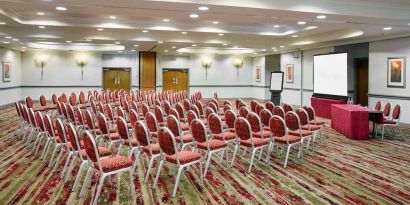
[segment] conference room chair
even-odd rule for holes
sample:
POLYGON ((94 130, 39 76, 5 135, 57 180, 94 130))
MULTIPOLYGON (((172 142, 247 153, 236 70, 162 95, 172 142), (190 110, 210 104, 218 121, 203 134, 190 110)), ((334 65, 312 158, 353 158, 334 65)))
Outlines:
MULTIPOLYGON (((201 115, 199 110, 197 106, 196 105, 192 105, 191 107, 191 111, 193 111, 199 119, 205 119, 203 115, 201 115)), ((188 113, 186 114, 188 115, 188 113)), ((188 116, 186 117, 188 118, 188 116)))
POLYGON ((262 151, 264 147, 268 147, 267 151, 268 159, 266 160, 270 160, 270 152, 269 148, 271 145, 271 140, 269 139, 256 138, 252 136, 252 131, 251 127, 249 123, 246 119, 242 117, 238 117, 235 122, 235 132, 238 137, 236 139, 236 143, 234 153, 232 158, 231 167, 233 167, 236 155, 240 146, 242 146, 246 149, 247 148, 251 148, 252 153, 248 170, 248 172, 251 172, 252 167, 256 151, 261 150, 262 151))
MULTIPOLYGON (((181 147, 181 150, 184 150, 185 147, 193 144, 193 139, 192 134, 191 134, 188 132, 183 132, 183 129, 182 131, 180 123, 178 120, 174 115, 169 115, 167 118, 167 126, 168 128, 172 133, 175 139, 179 146, 177 147, 181 147)), ((189 131, 189 126, 188 129, 189 131)))
POLYGON ((235 106, 238 111, 239 108, 239 104, 243 101, 240 99, 236 99, 235 102, 235 106))
POLYGON ((272 116, 271 110, 270 112, 268 109, 262 109, 259 113, 260 121, 261 119, 262 126, 264 130, 269 130, 267 131, 271 130, 269 128, 269 121, 272 116))
POLYGON ((381 101, 377 101, 374 108, 376 112, 377 111, 381 111, 382 104, 381 101))
POLYGON ((167 118, 170 116, 174 116, 177 120, 179 122, 179 126, 181 127, 182 132, 189 132, 189 125, 188 125, 184 122, 182 122, 179 118, 180 116, 178 112, 175 108, 171 108, 170 111, 170 113, 167 118))
POLYGON ((157 137, 158 132, 159 128, 160 127, 156 117, 155 116, 152 112, 148 112, 146 116, 145 117, 145 122, 147 126, 148 130, 148 131, 151 137, 157 137))
POLYGON ((30 131, 26 139, 25 140, 25 145, 27 148, 30 144, 34 135, 39 131, 36 120, 35 119, 35 114, 33 109, 31 108, 29 108, 28 111, 28 117, 30 125, 29 129, 30 131))
POLYGON ((288 103, 284 103, 282 107, 284 108, 282 109, 286 112, 285 113, 292 111, 293 111, 293 106, 292 105, 288 103))
POLYGON ((383 114, 384 119, 387 120, 390 118, 391 107, 391 103, 389 102, 387 102, 384 107, 383 114))
POLYGON ((145 117, 148 112, 149 112, 149 108, 148 104, 144 103, 141 103, 141 109, 142 113, 139 113, 139 120, 145 120, 145 117))
POLYGON ((168 116, 171 108, 171 105, 169 101, 168 100, 164 100, 163 102, 163 106, 165 114, 168 116))
POLYGON ((198 119, 202 121, 203 120, 198 118, 196 113, 192 110, 189 110, 187 113, 187 124, 190 125, 191 125, 191 124, 194 119, 198 119))
POLYGON ((108 148, 111 149, 112 145, 118 145, 122 142, 120 137, 116 129, 115 128, 111 128, 107 121, 105 116, 102 112, 97 115, 97 119, 101 133, 100 133, 105 142, 109 143, 108 144, 108 148))
POLYGON ((250 104, 251 110, 251 112, 256 112, 256 107, 258 104, 259 103, 255 100, 251 100, 250 104))
MULTIPOLYGON (((153 188, 156 189, 157 187, 159 176, 163 166, 164 162, 166 162, 177 165, 178 169, 177 178, 176 176, 175 184, 171 197, 175 197, 182 173, 185 168, 199 163, 199 165, 201 184, 203 179, 202 174, 202 168, 201 155, 198 153, 190 151, 179 151, 177 147, 177 141, 174 136, 172 132, 167 127, 163 127, 159 129, 158 139, 161 151, 160 162, 157 173, 155 179, 153 188)), ((174 116, 169 116, 168 119, 172 118, 174 116)))
POLYGON ((182 102, 183 106, 185 112, 189 112, 187 111, 190 110, 191 106, 191 104, 189 100, 188 99, 184 99, 182 102))
POLYGON ((17 137, 19 137, 22 130, 23 130, 25 121, 24 122, 24 118, 22 112, 20 103, 16 102, 14 103, 17 114, 18 120, 17 127, 14 135, 17 137))
POLYGON ((72 123, 76 123, 79 121, 76 118, 73 106, 69 104, 66 105, 67 118, 68 116, 67 121, 72 123))
POLYGON ((273 115, 275 115, 279 116, 284 119, 285 117, 285 113, 284 109, 280 106, 275 106, 272 111, 273 113, 273 115))
POLYGON ((185 114, 184 108, 181 103, 176 103, 175 106, 176 111, 177 109, 178 118, 180 121, 185 123, 187 120, 185 114))
MULTIPOLYGON (((310 119, 307 112, 303 108, 299 108, 295 111, 299 118, 302 130, 305 130, 313 132, 312 137, 312 144, 311 142, 312 147, 312 151, 314 151, 314 146, 318 132, 319 132, 319 137, 321 141, 320 129, 321 131, 321 126, 317 125, 310 124, 310 119)), ((309 146, 309 144, 307 145, 309 146)), ((309 149, 309 147, 307 148, 309 149)))
MULTIPOLYGON (((97 186, 96 192, 92 200, 93 200, 92 204, 96 205, 101 192, 102 186, 104 185, 104 181, 108 176, 125 172, 129 172, 129 179, 131 195, 132 200, 135 200, 135 190, 133 172, 133 162, 127 157, 118 155, 109 157, 104 159, 100 158, 100 154, 99 154, 97 146, 93 137, 87 130, 83 136, 83 140, 88 159, 92 162, 91 166, 99 175, 99 180, 97 186)), ((86 180, 91 180, 87 178, 86 180)), ((119 183, 119 181, 116 182, 119 183)))
MULTIPOLYGON (((41 159, 44 161, 48 155, 48 153, 50 149, 53 145, 54 143, 54 148, 58 142, 58 138, 55 134, 55 130, 56 131, 52 121, 51 120, 50 116, 47 114, 46 114, 43 119, 46 132, 46 137, 47 137, 46 141, 42 154, 40 158, 41 159)), ((51 159, 49 163, 53 162, 52 161, 51 159)))
MULTIPOLYGON (((397 104, 393 109, 392 116, 391 114, 391 119, 387 119, 383 120, 381 124, 382 128, 382 141, 384 138, 384 134, 387 128, 391 128, 391 131, 395 136, 396 134, 395 130, 398 130, 401 138, 403 135, 402 131, 399 125, 402 111, 400 104, 397 104)), ((376 134, 377 136, 377 133, 376 134)))
MULTIPOLYGON (((291 135, 288 132, 284 119, 277 115, 274 115, 269 121, 269 126, 272 134, 273 142, 274 143, 279 146, 283 146, 282 151, 286 146, 286 152, 284 164, 284 168, 288 167, 287 166, 289 155, 292 147, 296 146, 300 146, 298 150, 301 150, 302 144, 301 138, 299 136, 291 135)), ((270 149, 271 151, 272 149, 273 143, 270 149)), ((271 162, 267 160, 268 164, 271 162)))
POLYGON ((165 114, 162 109, 161 106, 157 106, 159 105, 155 106, 154 111, 155 116, 157 120, 159 126, 164 126, 166 125, 165 118, 166 118, 165 114))
MULTIPOLYGON (((194 119, 190 125, 191 129, 191 132, 195 141, 195 148, 197 148, 201 151, 205 151, 205 158, 206 162, 205 169, 202 175, 203 178, 205 178, 211 161, 212 157, 213 154, 219 152, 226 153, 226 161, 228 166, 228 159, 227 144, 225 141, 216 139, 210 139, 208 136, 206 128, 204 124, 201 120, 197 119, 194 119)), ((225 154, 221 155, 221 160, 223 160, 223 155, 225 154)))
POLYGON ((211 101, 208 105, 208 108, 211 108, 213 111, 215 113, 219 115, 220 115, 220 113, 218 105, 211 101))
POLYGON ((129 122, 127 122, 127 125, 131 132, 132 131, 134 130, 132 129, 135 124, 138 120, 138 114, 136 110, 132 109, 131 111, 130 109, 129 118, 129 122))
POLYGON ((213 109, 208 106, 208 108, 207 106, 204 110, 204 118, 203 123, 206 125, 208 125, 208 121, 209 115, 214 113, 217 114, 214 110, 215 109, 213 109))
POLYGON ((295 112, 291 111, 285 114, 285 116, 284 121, 285 119, 286 126, 288 129, 288 133, 291 135, 299 136, 301 139, 301 145, 299 149, 299 151, 298 158, 299 156, 302 160, 303 158, 303 144, 305 140, 308 140, 307 145, 307 147, 309 147, 310 141, 313 134, 313 132, 308 130, 303 130, 301 126, 300 120, 298 116, 295 112))
POLYGON ((41 95, 39 99, 40 105, 42 109, 45 109, 43 110, 47 113, 56 109, 56 105, 47 104, 47 101, 44 95, 41 95))
POLYGON ((310 119, 309 123, 313 125, 324 126, 326 125, 326 122, 317 118, 315 113, 316 113, 313 107, 309 106, 303 106, 304 110, 308 113, 309 121, 310 119))
POLYGON ((28 110, 26 106, 24 104, 16 102, 16 109, 20 110, 17 112, 20 113, 19 122, 19 126, 16 130, 15 134, 18 138, 23 140, 24 141, 28 130, 30 130, 30 124, 28 114, 28 110))
POLYGON ((200 118, 204 118, 203 106, 202 102, 198 101, 196 102, 195 103, 195 104, 199 111, 199 113, 198 117, 200 118))
POLYGON ((232 132, 236 131, 235 130, 234 124, 237 117, 237 116, 233 110, 227 110, 225 113, 225 123, 228 131, 232 132))
POLYGON ((46 130, 45 128, 43 114, 39 111, 38 110, 35 114, 36 124, 38 128, 37 127, 38 134, 36 138, 32 149, 32 153, 36 156, 39 149, 42 144, 43 140, 47 141, 46 130))
MULTIPOLYGON (((234 124, 236 119, 236 115, 231 111, 228 111, 227 114, 230 122, 232 121, 233 124, 231 129, 229 129, 229 124, 226 130, 223 127, 222 121, 219 116, 215 113, 210 114, 208 117, 209 126, 210 134, 212 137, 212 139, 220 140, 225 142, 226 144, 230 143, 234 144, 236 142, 237 136, 234 129, 234 124)), ((221 155, 223 156, 225 153, 224 151, 221 155)))
POLYGON ((52 155, 48 166, 51 167, 54 159, 55 153, 56 155, 58 151, 58 155, 57 155, 55 164, 52 172, 55 173, 59 165, 59 164, 63 157, 63 153, 69 151, 68 148, 68 142, 64 125, 61 119, 57 118, 55 124, 56 129, 55 132, 57 136, 56 141, 52 155))
POLYGON ((72 106, 76 106, 77 102, 77 98, 75 93, 73 91, 70 95, 69 100, 69 104, 72 106))
POLYGON ((132 137, 132 134, 131 134, 127 124, 128 124, 123 117, 118 117, 117 120, 117 131, 122 141, 122 142, 119 146, 118 150, 117 155, 120 155, 122 150, 123 145, 124 145, 128 147, 128 151, 127 155, 130 160, 133 153, 136 154, 139 150, 139 143, 137 139, 132 137))
POLYGON ((269 111, 273 113, 273 110, 275 106, 274 103, 270 102, 272 101, 267 101, 265 104, 265 108, 269 110, 269 111))
POLYGON ((271 132, 268 130, 263 129, 263 126, 260 117, 254 112, 250 112, 246 117, 246 119, 249 123, 251 127, 253 137, 265 139, 266 138, 270 138, 271 132))
POLYGON ((241 117, 246 118, 246 117, 249 113, 249 111, 247 107, 243 106, 244 107, 239 108, 238 112, 238 116, 241 117))

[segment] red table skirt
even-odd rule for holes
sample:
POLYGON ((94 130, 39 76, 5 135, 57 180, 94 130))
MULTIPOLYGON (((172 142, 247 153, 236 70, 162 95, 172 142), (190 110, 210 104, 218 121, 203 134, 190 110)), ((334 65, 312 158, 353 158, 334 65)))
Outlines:
POLYGON ((339 105, 331 105, 331 127, 340 133, 351 139, 364 140, 368 139, 369 135, 369 109, 357 106, 339 105))
POLYGON ((316 116, 328 119, 332 118, 331 117, 331 105, 334 104, 346 104, 346 101, 342 100, 327 99, 323 98, 318 98, 312 97, 311 100, 311 105, 315 110, 316 116))

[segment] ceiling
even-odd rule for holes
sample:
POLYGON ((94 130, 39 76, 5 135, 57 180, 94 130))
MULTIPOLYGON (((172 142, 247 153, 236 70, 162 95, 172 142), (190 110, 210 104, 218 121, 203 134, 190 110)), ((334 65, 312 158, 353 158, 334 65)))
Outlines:
POLYGON ((115 0, 9 0, 0 2, 0 45, 20 50, 35 49, 84 50, 116 51, 121 52, 153 51, 170 53, 193 52, 234 53, 237 48, 239 53, 262 54, 288 51, 318 45, 354 41, 367 41, 371 39, 410 35, 410 1, 406 0, 309 0, 295 0, 291 1, 275 0, 115 0), (56 10, 56 7, 66 7, 65 11, 56 10), (202 6, 208 7, 207 11, 198 10, 202 6), (317 15, 325 15, 326 19, 318 19, 317 15), (191 18, 190 14, 197 14, 199 18, 191 18), (297 24, 302 21, 306 24, 297 24))

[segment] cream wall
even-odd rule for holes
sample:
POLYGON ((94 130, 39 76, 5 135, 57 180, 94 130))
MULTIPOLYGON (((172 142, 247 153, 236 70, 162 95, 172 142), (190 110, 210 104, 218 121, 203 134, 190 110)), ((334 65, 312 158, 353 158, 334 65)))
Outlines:
MULTIPOLYGON (((21 99, 21 87, 20 89, 21 83, 21 53, 17 51, 12 50, 5 48, 0 47, 0 58, 1 64, 4 62, 10 62, 11 64, 11 81, 9 82, 3 82, 2 75, 1 73, 0 82, 0 105, 2 105, 14 102, 21 99)), ((2 69, 1 67, 0 72, 3 73, 2 69)))

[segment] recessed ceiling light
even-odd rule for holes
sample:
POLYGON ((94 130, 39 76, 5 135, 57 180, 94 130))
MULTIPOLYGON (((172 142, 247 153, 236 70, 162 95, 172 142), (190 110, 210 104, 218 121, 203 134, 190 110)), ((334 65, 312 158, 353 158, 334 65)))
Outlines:
POLYGON ((42 12, 37 12, 37 15, 44 15, 46 13, 42 12))
POLYGON ((15 38, 11 40, 15 41, 19 41, 19 39, 15 38))
POLYGON ((238 46, 233 46, 234 48, 238 48, 238 46))
POLYGON ((65 7, 59 6, 55 8, 57 9, 56 10, 62 11, 66 11, 68 9, 65 7))
POLYGON ((134 47, 139 47, 139 45, 135 44, 134 47))
POLYGON ((7 39, 11 39, 13 37, 9 36, 4 37, 7 39))
POLYGON ((279 28, 280 26, 281 25, 277 24, 272 27, 276 28, 279 28))
POLYGON ((112 19, 116 19, 118 17, 114 16, 111 16, 108 18, 112 19))
POLYGON ((218 36, 224 36, 224 34, 223 33, 219 33, 218 36))
POLYGON ((168 52, 168 50, 164 50, 164 52, 168 52))
POLYGON ((272 50, 275 52, 279 51, 275 49, 276 50, 272 50))
POLYGON ((122 53, 122 51, 120 50, 116 52, 122 53))
POLYGON ((142 30, 143 33, 148 33, 150 31, 146 30, 142 30))
POLYGON ((116 40, 115 44, 121 44, 121 42, 117 41, 116 40))
POLYGON ((134 48, 133 50, 130 51, 135 52, 134 48))
POLYGON ((184 31, 185 32, 181 32, 182 35, 186 35, 188 33, 184 31))
POLYGON ((229 45, 226 43, 221 44, 224 46, 225 46, 229 45))
POLYGON ((192 44, 193 48, 194 47, 198 46, 196 44, 192 44))
POLYGON ((299 25, 305 25, 307 23, 304 21, 300 21, 296 23, 299 25))
POLYGON ((190 18, 198 18, 200 16, 197 14, 190 14, 190 18))
POLYGON ((270 48, 273 50, 274 50, 277 48, 275 47, 270 48))
POLYGON ((20 42, 19 44, 22 45, 24 44, 20 42))
POLYGON ((299 36, 297 35, 292 35, 293 38, 297 38, 299 36))
POLYGON ((161 21, 165 22, 169 22, 171 20, 166 18, 161 21))
POLYGON ((203 11, 207 11, 210 9, 206 6, 201 6, 197 8, 200 10, 203 11))
POLYGON ((22 47, 22 49, 27 49, 27 47, 22 47))
POLYGON ((213 21, 212 24, 216 24, 215 25, 220 23, 217 21, 213 21))
POLYGON ((67 39, 66 43, 72 43, 72 41, 68 40, 67 39))
POLYGON ((0 22, 0 25, 5 25, 7 23, 3 22, 0 22))
POLYGON ((262 51, 267 51, 267 49, 262 49, 262 51))
POLYGON ((38 28, 43 29, 47 28, 44 26, 38 26, 38 28))
POLYGON ((252 53, 255 55, 257 55, 257 53, 252 53))
POLYGON ((176 49, 176 46, 172 46, 173 49, 176 49))
POLYGON ((392 30, 392 27, 385 27, 382 29, 387 31, 389 30, 392 30))
POLYGON ((165 42, 161 41, 158 41, 159 44, 163 44, 165 42))
POLYGON ((90 42, 93 40, 91 39, 87 39, 84 41, 90 42))
POLYGON ((103 31, 105 29, 101 28, 96 29, 99 31, 103 31))
POLYGON ((326 19, 327 18, 326 15, 319 15, 315 17, 318 19, 326 19))
POLYGON ((5 44, 9 44, 10 43, 6 41, 2 42, 5 44))
POLYGON ((286 46, 281 45, 280 48, 284 48, 286 46))

